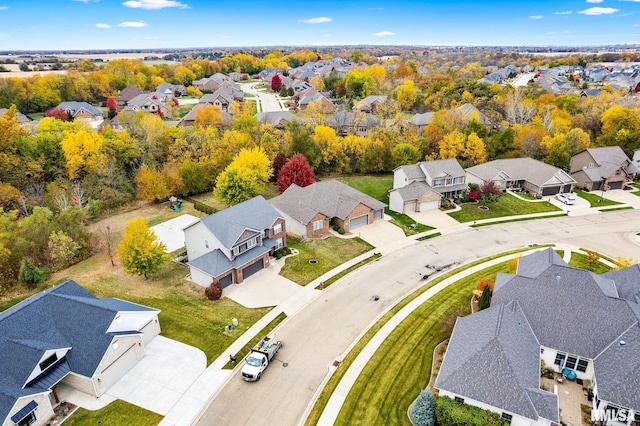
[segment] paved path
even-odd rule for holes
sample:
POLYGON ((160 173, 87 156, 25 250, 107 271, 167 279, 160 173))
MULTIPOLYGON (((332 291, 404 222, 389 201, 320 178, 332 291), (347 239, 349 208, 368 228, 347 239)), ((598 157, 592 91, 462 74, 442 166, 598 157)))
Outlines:
POLYGON ((264 89, 258 89, 257 86, 262 83, 256 82, 246 83, 240 85, 241 89, 246 93, 250 93, 256 97, 246 99, 254 99, 257 103, 257 112, 268 112, 285 110, 285 108, 278 95, 264 89))
POLYGON ((340 361, 353 342, 391 306, 424 283, 420 278, 426 270, 425 263, 447 264, 456 261, 470 261, 499 252, 536 243, 556 242, 581 247, 592 247, 610 256, 624 255, 640 259, 640 248, 630 236, 640 231, 640 211, 629 210, 596 215, 542 219, 529 222, 517 222, 463 230, 431 240, 420 242, 410 239, 376 249, 386 255, 345 277, 318 295, 310 295, 308 299, 295 304, 296 315, 288 318, 277 330, 277 338, 286 342, 278 358, 288 363, 286 368, 278 363, 266 370, 262 380, 257 383, 246 383, 234 372, 224 384, 224 388, 214 396, 196 423, 200 425, 221 424, 250 424, 263 421, 265 414, 277 412, 279 424, 296 425, 303 419, 308 406, 325 381, 334 361, 340 361), (372 300, 373 295, 379 296, 377 301, 372 300))

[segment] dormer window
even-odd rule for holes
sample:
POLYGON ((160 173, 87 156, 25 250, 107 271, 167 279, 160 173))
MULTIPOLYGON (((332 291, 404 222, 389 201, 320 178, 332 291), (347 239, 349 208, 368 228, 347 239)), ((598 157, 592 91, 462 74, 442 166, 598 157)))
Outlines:
POLYGON ((45 370, 52 365, 58 360, 57 354, 55 353, 54 353, 39 363, 40 370, 43 371, 45 370))

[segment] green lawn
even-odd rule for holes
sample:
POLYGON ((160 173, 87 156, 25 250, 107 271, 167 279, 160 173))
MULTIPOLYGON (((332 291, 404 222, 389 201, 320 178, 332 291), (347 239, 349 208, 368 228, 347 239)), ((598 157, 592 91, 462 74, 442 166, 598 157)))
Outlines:
POLYGON ((128 426, 132 425, 141 426, 156 426, 163 418, 163 416, 144 409, 120 400, 116 400, 100 410, 92 411, 81 408, 78 408, 69 418, 64 421, 64 426, 74 426, 97 425, 101 424, 105 426, 128 426))
POLYGON ((407 410, 420 391, 426 387, 432 374, 431 370, 433 351, 436 345, 450 336, 457 317, 470 314, 470 297, 480 277, 495 279, 497 272, 508 272, 508 261, 473 274, 451 285, 424 303, 399 324, 376 351, 365 367, 352 387, 336 420, 336 424, 351 424, 356 418, 359 424, 378 424, 411 425, 407 415, 407 410))
MULTIPOLYGON (((363 175, 339 177, 336 179, 388 205, 388 191, 393 187, 393 175, 385 174, 379 175, 363 175)), ((393 218, 391 222, 402 229, 407 237, 408 236, 435 229, 432 227, 417 223, 410 217, 404 214, 394 212, 385 207, 385 213, 393 218)))
POLYGON ((375 248, 358 237, 348 239, 332 237, 304 241, 296 236, 287 235, 287 246, 292 249, 297 249, 300 253, 295 256, 289 257, 285 260, 285 264, 281 271, 281 275, 301 285, 306 285, 318 277, 339 265, 364 253, 375 248), (314 259, 318 262, 314 264, 308 263, 310 259, 314 259))
POLYGON ((488 204, 489 210, 483 210, 479 209, 479 204, 471 203, 461 204, 461 210, 450 213, 448 213, 451 217, 460 222, 468 222, 477 220, 537 213, 563 211, 548 202, 531 202, 521 200, 509 194, 501 194, 497 202, 488 204))
POLYGON ((576 188, 574 191, 577 195, 586 200, 589 201, 591 207, 596 207, 617 205, 621 204, 621 203, 603 198, 601 197, 602 191, 587 192, 576 188))
POLYGON ((589 270, 597 274, 601 274, 612 270, 612 268, 599 261, 592 263, 588 262, 587 255, 575 252, 572 252, 571 257, 569 264, 570 266, 583 269, 589 270))

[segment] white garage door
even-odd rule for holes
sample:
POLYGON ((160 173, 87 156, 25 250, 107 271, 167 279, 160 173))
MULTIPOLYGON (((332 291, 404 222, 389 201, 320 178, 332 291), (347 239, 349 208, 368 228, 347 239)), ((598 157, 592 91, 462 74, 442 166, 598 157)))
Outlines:
POLYGON ((431 202, 426 202, 420 203, 420 212, 425 211, 437 209, 439 206, 439 205, 438 201, 429 201, 431 202))
POLYGON ((114 384, 137 363, 137 357, 135 349, 135 346, 131 346, 127 351, 123 353, 120 357, 104 370, 103 370, 101 379, 108 389, 114 384))
POLYGON ((383 209, 379 209, 381 210, 375 210, 374 213, 374 220, 384 219, 383 218, 383 209))
POLYGON ((364 216, 357 217, 350 220, 350 225, 349 223, 350 230, 353 230, 366 225, 368 224, 368 215, 362 215, 364 216))

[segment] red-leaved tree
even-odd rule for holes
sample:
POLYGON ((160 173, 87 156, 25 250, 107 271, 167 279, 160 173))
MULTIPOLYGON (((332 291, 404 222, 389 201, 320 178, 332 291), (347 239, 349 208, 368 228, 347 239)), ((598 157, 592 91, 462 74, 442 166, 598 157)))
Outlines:
POLYGON ((110 120, 114 118, 117 114, 117 102, 115 98, 113 97, 109 97, 106 104, 108 111, 108 117, 110 120))
POLYGON ((283 153, 281 152, 277 154, 272 163, 273 172, 272 177, 272 181, 276 181, 279 175, 280 171, 287 162, 288 160, 287 156, 283 153))
POLYGON ((71 119, 68 114, 65 110, 60 108, 55 107, 50 109, 45 112, 45 117, 50 117, 61 120, 62 121, 71 121, 71 119))
POLYGON ((282 168, 278 176, 277 185, 280 192, 284 192, 291 184, 295 184, 301 187, 304 187, 313 184, 315 180, 313 171, 303 154, 295 154, 282 168))
POLYGON ((271 90, 276 91, 274 92, 279 92, 282 86, 282 81, 279 75, 277 74, 273 76, 271 82, 271 90))

